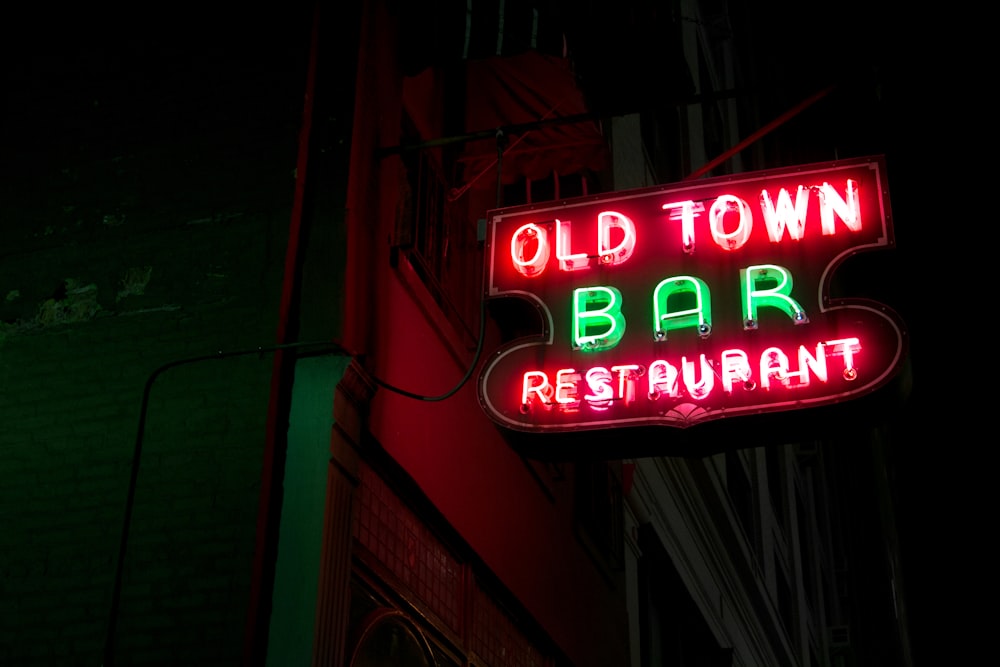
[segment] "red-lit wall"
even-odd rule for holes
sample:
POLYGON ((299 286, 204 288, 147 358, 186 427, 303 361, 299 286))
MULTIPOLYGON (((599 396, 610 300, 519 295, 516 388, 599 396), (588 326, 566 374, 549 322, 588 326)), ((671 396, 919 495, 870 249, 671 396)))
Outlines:
MULTIPOLYGON (((367 427, 376 440, 402 466, 453 527, 544 628, 575 665, 607 666, 624 663, 627 651, 624 588, 614 585, 574 537, 572 518, 572 475, 561 481, 537 480, 529 465, 510 448, 477 403, 475 373, 456 394, 442 401, 418 400, 380 387, 372 400, 367 427)), ((376 148, 399 144, 402 77, 396 65, 392 20, 384 12, 374 8, 367 14, 362 40, 349 191, 349 254, 345 344, 361 355, 367 372, 396 387, 432 398, 449 392, 461 379, 474 355, 467 348, 456 351, 442 331, 448 326, 443 316, 421 305, 420 284, 403 279, 403 273, 390 265, 390 245, 399 191, 400 166, 397 157, 376 158, 376 148)), ((499 334, 489 321, 484 356, 499 334)))

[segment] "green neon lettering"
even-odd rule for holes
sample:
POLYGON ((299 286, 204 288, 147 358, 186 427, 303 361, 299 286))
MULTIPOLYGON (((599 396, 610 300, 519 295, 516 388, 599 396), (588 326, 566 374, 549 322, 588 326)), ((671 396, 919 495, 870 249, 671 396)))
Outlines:
POLYGON ((706 283, 700 279, 692 276, 675 276, 664 279, 655 287, 653 294, 653 329, 654 339, 658 341, 667 340, 667 331, 690 327, 696 327, 701 338, 707 337, 711 332, 711 304, 710 291, 706 283))
POLYGON ((586 351, 595 351, 611 349, 618 344, 625 332, 625 319, 621 312, 622 296, 616 288, 608 286, 595 286, 575 289, 573 293, 573 347, 586 351))
POLYGON ((791 273, 785 268, 777 265, 768 264, 764 265, 753 265, 740 270, 742 303, 744 329, 749 330, 758 328, 758 307, 774 307, 786 313, 797 325, 808 323, 808 318, 799 303, 790 296, 793 285, 791 273))

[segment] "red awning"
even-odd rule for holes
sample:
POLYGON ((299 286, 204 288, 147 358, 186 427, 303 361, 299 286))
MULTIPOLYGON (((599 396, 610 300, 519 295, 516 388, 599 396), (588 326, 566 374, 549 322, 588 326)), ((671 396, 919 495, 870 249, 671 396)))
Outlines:
MULTIPOLYGON (((598 122, 592 119, 561 123, 556 119, 586 114, 588 110, 567 59, 532 51, 515 55, 467 61, 467 99, 466 130, 471 133, 502 127, 545 122, 531 129, 514 128, 508 136, 502 163, 502 183, 509 184, 521 178, 541 179, 553 173, 570 174, 586 170, 600 171, 608 164, 609 151, 598 122)), ((488 188, 496 185, 497 142, 491 138, 467 142, 461 159, 465 166, 465 187, 488 188)))

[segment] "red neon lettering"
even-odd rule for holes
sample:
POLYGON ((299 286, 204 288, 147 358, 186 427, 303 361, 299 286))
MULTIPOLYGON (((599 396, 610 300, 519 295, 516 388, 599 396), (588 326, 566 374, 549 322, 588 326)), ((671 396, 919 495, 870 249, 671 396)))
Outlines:
POLYGON ((545 371, 534 370, 523 373, 522 392, 522 405, 526 410, 535 404, 573 412, 585 403, 590 409, 604 411, 616 405, 627 406, 641 400, 638 383, 645 374, 648 385, 646 400, 657 401, 667 398, 680 399, 684 393, 688 398, 701 401, 709 397, 715 390, 714 377, 720 377, 723 391, 728 394, 745 391, 755 391, 759 387, 767 392, 781 387, 791 390, 808 386, 813 376, 823 384, 829 381, 827 370, 829 360, 838 358, 843 360, 843 381, 852 381, 858 377, 853 357, 861 350, 859 338, 852 337, 816 343, 814 356, 804 344, 796 350, 797 370, 791 370, 788 355, 778 347, 765 348, 753 365, 747 352, 738 348, 727 349, 721 353, 717 364, 701 355, 698 360, 681 359, 681 371, 668 361, 658 359, 649 364, 648 369, 636 363, 592 367, 583 374, 574 369, 561 369, 555 372, 556 381, 554 385, 545 371))

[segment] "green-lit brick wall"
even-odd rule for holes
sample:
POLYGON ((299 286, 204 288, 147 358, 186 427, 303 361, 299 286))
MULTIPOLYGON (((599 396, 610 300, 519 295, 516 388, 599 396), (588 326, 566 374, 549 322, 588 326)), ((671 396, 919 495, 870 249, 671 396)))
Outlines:
POLYGON ((0 160, 0 666, 102 665, 134 448, 142 440, 141 456, 114 640, 115 665, 241 665, 244 651, 273 364, 271 352, 221 356, 276 344, 287 252, 297 194, 302 194, 300 284, 288 331, 297 340, 337 339, 343 302, 344 208, 358 30, 351 11, 341 7, 326 23, 320 49, 311 51, 315 2, 291 2, 263 13, 254 9, 190 14, 175 6, 138 19, 115 7, 41 8, 37 17, 22 16, 9 37, 0 160), (165 364, 206 355, 214 358, 173 366, 155 376, 140 439, 138 430, 144 385, 165 364), (317 66, 316 89, 307 95, 309 64, 317 66), (300 160, 306 145, 309 158, 306 178, 300 160))
MULTIPOLYGON (((69 231, 56 230, 27 252, 7 254, 0 269, 0 291, 5 299, 0 358, 0 663, 14 665, 99 664, 108 618, 116 559, 144 385, 157 366, 180 359, 273 344, 277 325, 284 247, 292 195, 288 163, 271 173, 275 180, 265 197, 259 183, 246 186, 255 196, 245 199, 234 181, 230 201, 220 201, 217 188, 198 211, 198 190, 192 187, 182 212, 152 193, 134 205, 134 213, 101 237, 73 242, 69 231), (144 216, 145 225, 130 225, 132 216, 144 216)), ((236 664, 241 650, 249 591, 272 360, 267 354, 216 359, 174 367, 159 375, 152 386, 124 575, 117 637, 122 664, 236 664)), ((95 191, 113 191, 98 180, 95 191)))
MULTIPOLYGON (((252 54, 224 52, 217 60, 144 62, 142 77, 90 86, 79 71, 50 76, 44 85, 70 87, 38 102, 14 86, 10 104, 21 142, 4 152, 0 205, 0 665, 100 665, 108 624, 118 550, 144 385, 155 369, 172 361, 275 344, 302 115, 308 22, 303 20, 303 40, 291 51, 285 34, 252 54)), ((152 384, 117 624, 116 665, 237 665, 243 652, 273 358, 254 354, 181 365, 165 371, 152 384)), ((108 62, 122 44, 108 41, 108 62)), ((134 73, 115 60, 123 79, 134 73)))

